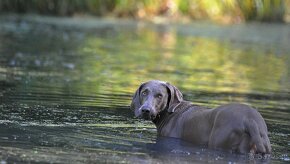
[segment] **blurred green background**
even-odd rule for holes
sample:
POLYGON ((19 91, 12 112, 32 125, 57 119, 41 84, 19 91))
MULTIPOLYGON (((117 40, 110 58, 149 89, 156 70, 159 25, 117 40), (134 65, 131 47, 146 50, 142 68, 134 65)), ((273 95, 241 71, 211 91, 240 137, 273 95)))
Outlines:
POLYGON ((223 23, 236 23, 255 20, 257 21, 278 22, 289 22, 289 15, 290 2, 285 0, 220 0, 222 1, 216 0, 0 0, 0 8, 2 13, 12 12, 21 13, 33 13, 49 15, 65 16, 86 15, 102 16, 125 17, 130 17, 146 19, 152 19, 157 17, 155 16, 165 16, 177 20, 193 20, 208 19, 223 23))

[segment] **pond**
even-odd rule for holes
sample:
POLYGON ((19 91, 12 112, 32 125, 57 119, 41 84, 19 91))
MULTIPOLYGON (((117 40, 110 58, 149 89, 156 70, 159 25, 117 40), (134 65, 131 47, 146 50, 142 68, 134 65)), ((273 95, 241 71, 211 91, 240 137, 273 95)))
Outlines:
POLYGON ((98 162, 139 163, 216 162, 247 162, 253 160, 263 163, 263 159, 250 159, 246 156, 225 153, 194 146, 175 139, 166 139, 156 140, 156 130, 152 122, 135 119, 129 107, 133 93, 142 82, 152 79, 167 81, 176 86, 183 92, 185 99, 207 107, 212 107, 231 102, 242 102, 255 106, 265 119, 269 130, 269 135, 273 150, 271 162, 286 162, 290 160, 290 54, 290 26, 283 24, 263 24, 255 23, 236 25, 218 25, 204 22, 180 24, 172 23, 89 18, 55 18, 51 17, 5 15, 0 17, 0 153, 1 163, 22 162, 65 163, 94 163, 98 162))

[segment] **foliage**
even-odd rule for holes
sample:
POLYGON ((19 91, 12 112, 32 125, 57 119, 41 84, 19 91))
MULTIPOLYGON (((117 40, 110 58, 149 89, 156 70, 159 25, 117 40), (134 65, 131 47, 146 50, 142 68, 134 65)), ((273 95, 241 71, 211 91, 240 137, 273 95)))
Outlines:
POLYGON ((46 14, 64 16, 69 16, 77 14, 87 14, 99 16, 103 16, 110 15, 123 17, 150 18, 157 16, 168 16, 171 18, 189 17, 193 19, 209 19, 224 22, 236 22, 253 20, 264 21, 275 21, 282 22, 287 14, 287 6, 289 9, 290 3, 283 0, 225 0, 221 1, 211 0, 0 0, 0 10, 3 12, 30 13, 46 14))

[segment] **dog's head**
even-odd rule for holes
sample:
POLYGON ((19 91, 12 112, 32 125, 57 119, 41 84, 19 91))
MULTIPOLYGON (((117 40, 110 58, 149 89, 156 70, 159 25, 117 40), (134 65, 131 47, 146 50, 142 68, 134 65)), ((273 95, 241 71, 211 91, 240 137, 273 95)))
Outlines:
POLYGON ((165 110, 169 112, 174 112, 174 105, 178 104, 179 103, 183 100, 183 97, 180 91, 174 86, 166 82, 156 80, 152 80, 145 83, 141 84, 134 94, 130 108, 134 111, 136 117, 140 117, 145 119, 148 120, 154 120, 159 113, 165 110))

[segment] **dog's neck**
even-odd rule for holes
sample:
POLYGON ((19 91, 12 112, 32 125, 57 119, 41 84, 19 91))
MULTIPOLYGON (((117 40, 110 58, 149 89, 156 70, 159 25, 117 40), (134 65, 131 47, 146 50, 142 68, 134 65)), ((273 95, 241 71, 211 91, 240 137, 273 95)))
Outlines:
POLYGON ((181 103, 175 103, 177 104, 173 104, 172 106, 167 106, 167 107, 157 114, 157 116, 151 121, 156 125, 157 129, 160 125, 162 125, 166 117, 167 119, 169 115, 173 113, 174 112, 169 112, 168 113, 169 109, 174 108, 180 104, 181 103))
POLYGON ((164 110, 162 111, 158 114, 154 120, 151 121, 154 123, 157 128, 158 133, 160 132, 160 128, 161 130, 162 128, 166 123, 168 119, 168 117, 169 117, 171 113, 167 112, 167 110, 164 110))
POLYGON ((159 113, 158 114, 154 120, 151 121, 156 125, 157 129, 158 132, 171 118, 172 117, 177 114, 180 113, 185 112, 183 111, 187 110, 191 103, 184 101, 182 101, 182 102, 171 105, 173 106, 168 106, 167 108, 163 110, 159 113), (178 109, 173 112, 167 112, 169 111, 171 110, 168 110, 173 108, 174 110, 175 108, 178 109))
MULTIPOLYGON (((181 102, 168 107, 159 113, 154 120, 151 121, 156 125, 158 134, 163 127, 163 126, 167 124, 170 119, 175 116, 181 114, 186 111, 191 107, 196 106, 194 107, 198 107, 198 106, 191 103, 191 102, 185 101, 183 101, 181 102), (167 109, 174 109, 173 112, 169 112, 167 111, 171 111, 167 109)), ((197 109, 199 108, 194 108, 197 109)))
POLYGON ((158 128, 159 123, 160 125, 161 123, 170 113, 167 112, 167 110, 162 110, 164 111, 159 112, 157 116, 156 115, 155 119, 152 120, 152 121, 158 128))

